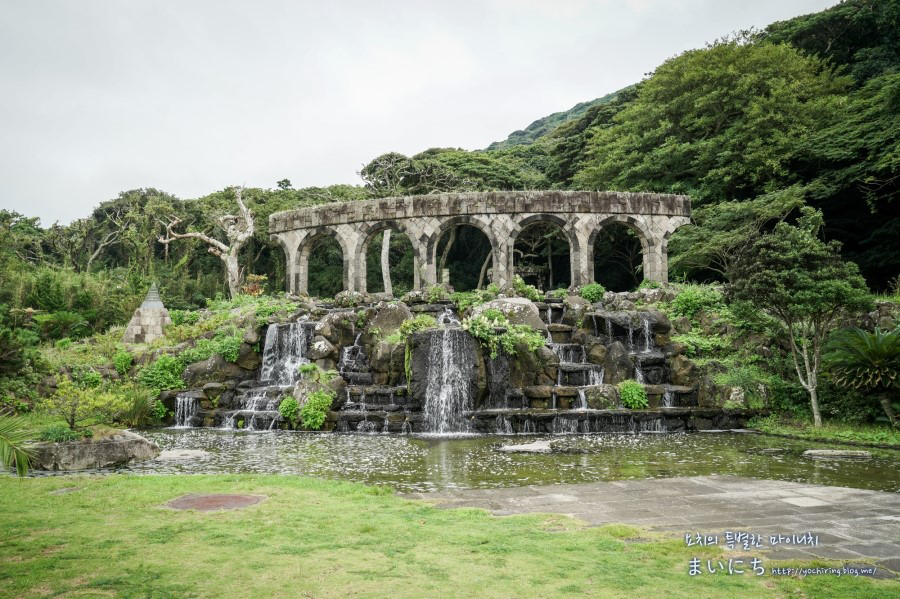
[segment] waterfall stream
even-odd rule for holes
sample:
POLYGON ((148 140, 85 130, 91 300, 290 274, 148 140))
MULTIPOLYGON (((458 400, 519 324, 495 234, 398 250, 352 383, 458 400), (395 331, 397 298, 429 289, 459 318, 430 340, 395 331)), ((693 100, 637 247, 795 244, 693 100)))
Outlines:
POLYGON ((429 366, 424 408, 424 419, 427 432, 440 434, 469 432, 470 428, 464 412, 472 409, 470 395, 472 363, 466 363, 465 345, 468 334, 460 328, 446 327, 432 333, 429 348, 429 366))

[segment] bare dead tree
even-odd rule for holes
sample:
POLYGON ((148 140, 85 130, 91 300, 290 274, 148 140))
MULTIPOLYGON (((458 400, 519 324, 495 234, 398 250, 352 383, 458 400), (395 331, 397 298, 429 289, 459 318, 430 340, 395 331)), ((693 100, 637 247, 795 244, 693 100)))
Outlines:
POLYGON ((192 232, 178 233, 173 230, 182 223, 180 218, 172 216, 166 227, 166 237, 159 237, 159 242, 166 245, 178 239, 192 238, 201 240, 208 245, 208 252, 220 258, 224 263, 229 290, 231 297, 236 297, 240 292, 243 273, 239 265, 238 256, 241 249, 244 245, 254 234, 254 223, 252 214, 245 204, 242 199, 242 187, 235 187, 235 197, 240 211, 239 215, 224 215, 217 220, 217 224, 224 232, 229 243, 227 244, 201 232, 192 232))

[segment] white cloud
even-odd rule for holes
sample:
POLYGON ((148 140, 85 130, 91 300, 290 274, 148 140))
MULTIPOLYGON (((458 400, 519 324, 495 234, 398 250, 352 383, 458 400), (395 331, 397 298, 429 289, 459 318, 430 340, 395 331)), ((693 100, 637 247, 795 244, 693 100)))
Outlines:
POLYGON ((183 197, 196 197, 237 182, 269 187, 286 176, 299 186, 358 181, 355 173, 364 162, 389 149, 412 154, 435 145, 479 149, 540 117, 631 84, 668 57, 738 29, 825 8, 831 0, 760 0, 752 4, 694 0, 465 0, 439 3, 408 0, 313 2, 195 0, 175 3, 103 0, 49 1, 26 3, 0 2, 0 207, 40 216, 46 223, 85 216, 93 206, 125 189, 152 186, 183 197))

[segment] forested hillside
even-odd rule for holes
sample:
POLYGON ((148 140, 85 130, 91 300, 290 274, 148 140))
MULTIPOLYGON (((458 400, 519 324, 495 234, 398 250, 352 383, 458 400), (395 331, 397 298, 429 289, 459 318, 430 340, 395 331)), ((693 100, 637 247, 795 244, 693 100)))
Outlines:
MULTIPOLYGON (((694 223, 673 236, 669 249, 672 277, 706 282, 730 280, 733 259, 752 238, 783 220, 820 219, 822 237, 843 243, 843 258, 857 262, 870 287, 881 292, 896 289, 900 265, 900 0, 848 0, 830 9, 725 38, 667 60, 641 83, 541 120, 482 151, 435 147, 410 157, 393 152, 375 158, 360 171, 362 185, 294 189, 286 178, 272 189, 246 188, 242 194, 255 222, 254 234, 238 253, 242 276, 253 289, 282 290, 284 277, 284 253, 267 235, 268 216, 275 211, 328 202, 390 196, 472 190, 583 189, 688 193, 694 202, 694 223)), ((125 323, 152 281, 158 281, 166 304, 175 309, 203 306, 209 298, 228 293, 222 262, 200 238, 161 243, 167 225, 178 219, 178 231, 196 230, 226 241, 217 219, 237 212, 233 187, 185 201, 155 188, 125 191, 69 225, 46 225, 9 209, 0 213, 0 375, 40 368, 25 351, 41 340, 73 339, 125 323)), ((319 278, 320 295, 332 295, 340 286, 340 260, 332 249, 312 255, 311 268, 319 278)), ((399 279, 413 266, 401 235, 390 240, 399 279)), ((607 239, 609 257, 635 244, 634 238, 607 239)), ((636 285, 640 278, 632 255, 621 280, 636 285)), ((461 261, 468 246, 454 249, 461 261)))

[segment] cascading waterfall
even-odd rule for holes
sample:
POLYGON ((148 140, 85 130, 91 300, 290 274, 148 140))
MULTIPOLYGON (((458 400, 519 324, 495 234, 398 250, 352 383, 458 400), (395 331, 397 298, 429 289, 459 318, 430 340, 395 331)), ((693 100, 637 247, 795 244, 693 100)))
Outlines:
POLYGON ((643 323, 644 348, 643 352, 647 353, 651 352, 653 345, 651 337, 651 325, 649 315, 645 313, 641 313, 641 319, 643 323))
POLYGON ((495 420, 494 429, 495 434, 504 434, 508 435, 515 434, 511 422, 503 414, 499 414, 495 420))
POLYGON ((199 400, 186 394, 177 394, 176 399, 175 428, 188 428, 192 426, 192 420, 199 408, 199 400))
POLYGON ((674 393, 670 389, 666 389, 664 392, 662 402, 662 407, 669 408, 674 407, 675 401, 674 393))
POLYGON ((299 378, 298 369, 299 365, 310 361, 305 357, 312 334, 313 323, 301 322, 278 324, 273 324, 268 327, 265 341, 262 365, 259 378, 259 382, 282 386, 292 385, 299 378))
POLYGON ((444 434, 466 432, 470 430, 469 424, 463 413, 471 409, 470 376, 471 364, 466 364, 465 342, 468 334, 460 328, 448 327, 434 331, 431 335, 429 351, 429 366, 424 409, 424 423, 428 432, 444 434))

